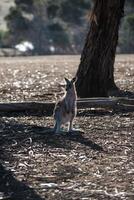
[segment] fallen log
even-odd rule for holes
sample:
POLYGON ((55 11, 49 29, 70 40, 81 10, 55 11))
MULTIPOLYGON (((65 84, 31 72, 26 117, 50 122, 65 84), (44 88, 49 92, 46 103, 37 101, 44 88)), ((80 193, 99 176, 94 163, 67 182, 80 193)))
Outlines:
MULTIPOLYGON (((102 108, 115 110, 134 111, 134 99, 122 98, 85 98, 83 99, 78 99, 77 102, 77 107, 78 109, 95 108, 102 108)), ((55 102, 18 102, 2 103, 1 101, 0 106, 0 112, 14 112, 33 111, 44 111, 50 113, 52 113, 53 110, 55 105, 55 102)))
POLYGON ((39 110, 42 111, 40 110, 45 111, 43 110, 51 112, 54 109, 55 103, 51 102, 11 102, 9 103, 0 103, 0 111, 3 112, 17 112, 21 111, 19 112, 26 111, 35 111, 39 110))
POLYGON ((123 104, 124 103, 125 104, 134 105, 134 98, 132 99, 131 99, 127 97, 122 97, 124 98, 120 97, 107 98, 105 97, 101 97, 97 98, 82 98, 77 100, 80 101, 94 101, 94 102, 98 101, 99 102, 104 101, 105 102, 106 101, 111 102, 109 101, 116 102, 123 104))

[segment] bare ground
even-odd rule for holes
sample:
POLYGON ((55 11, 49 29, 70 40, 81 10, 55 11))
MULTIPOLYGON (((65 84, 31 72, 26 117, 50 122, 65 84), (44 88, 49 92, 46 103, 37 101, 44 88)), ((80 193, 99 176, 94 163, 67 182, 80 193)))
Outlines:
MULTIPOLYGON (((0 199, 17 200, 23 200, 27 199, 34 200, 71 200, 118 199, 134 199, 134 113, 124 113, 122 112, 116 113, 110 110, 90 109, 92 110, 80 110, 75 120, 74 125, 79 131, 73 134, 69 134, 65 133, 60 135, 55 135, 50 132, 54 122, 52 116, 46 115, 42 113, 1 113, 0 116, 0 193, 0 199)), ((75 74, 79 61, 79 56, 49 56, 47 57, 7 58, 1 58, 0 63, 0 100, 5 102, 12 101, 26 101, 33 100, 43 101, 47 100, 54 101, 63 94, 62 87, 64 85, 63 76, 71 77, 75 74)), ((121 55, 116 57, 115 72, 115 77, 117 85, 122 89, 134 92, 134 55, 121 55)))

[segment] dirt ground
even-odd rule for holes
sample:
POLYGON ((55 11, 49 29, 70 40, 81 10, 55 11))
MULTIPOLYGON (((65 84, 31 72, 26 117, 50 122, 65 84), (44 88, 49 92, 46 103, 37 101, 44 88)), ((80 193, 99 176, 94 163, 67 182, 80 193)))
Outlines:
MULTIPOLYGON (((111 110, 90 109, 88 110, 79 110, 76 118, 74 122, 74 127, 80 131, 73 134, 64 133, 60 135, 56 135, 50 132, 54 122, 53 117, 43 113, 0 113, 0 199, 9 200, 91 200, 110 199, 115 200, 117 199, 134 200, 134 112, 120 112, 116 113, 111 110)), ((62 95, 64 83, 63 78, 65 76, 69 78, 75 74, 79 61, 79 56, 48 56, 46 57, 6 58, 0 58, 0 101, 4 102, 17 101, 46 101, 44 100, 54 101, 62 95)), ((115 76, 116 84, 122 89, 134 92, 134 55, 120 55, 116 57, 115 70, 115 76)))

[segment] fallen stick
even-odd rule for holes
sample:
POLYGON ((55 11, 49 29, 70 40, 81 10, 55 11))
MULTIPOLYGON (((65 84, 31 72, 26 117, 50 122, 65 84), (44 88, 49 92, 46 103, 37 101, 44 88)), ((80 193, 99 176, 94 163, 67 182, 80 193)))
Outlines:
MULTIPOLYGON (((84 99, 78 99, 77 102, 77 107, 78 109, 93 108, 106 108, 116 110, 134 111, 134 99, 120 98, 86 98, 84 99)), ((44 111, 50 113, 52 113, 53 110, 55 105, 55 102, 12 102, 8 103, 0 103, 0 111, 3 112, 15 112, 32 111, 44 111)))

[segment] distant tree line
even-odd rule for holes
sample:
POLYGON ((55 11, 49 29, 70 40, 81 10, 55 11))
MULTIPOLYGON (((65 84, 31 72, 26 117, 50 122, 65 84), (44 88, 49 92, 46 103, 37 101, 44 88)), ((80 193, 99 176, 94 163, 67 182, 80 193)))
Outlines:
POLYGON ((125 14, 122 25, 120 29, 119 46, 119 48, 120 52, 125 53, 134 53, 134 0, 126 0, 125 9, 125 14))
MULTIPOLYGON (((92 0, 55 0, 57 1, 49 0, 15 0, 15 6, 10 8, 9 14, 5 18, 7 23, 8 31, 5 33, 1 31, 0 34, 0 47, 13 47, 17 44, 23 41, 29 41, 34 45, 34 49, 33 54, 59 54, 80 53, 83 47, 85 36, 87 32, 87 26, 90 26, 90 24, 87 16, 90 14, 90 10, 92 6, 92 0)), ((119 52, 128 53, 133 53, 134 51, 134 2, 133 0, 126 0, 126 14, 120 30, 120 37, 118 49, 119 52)))

